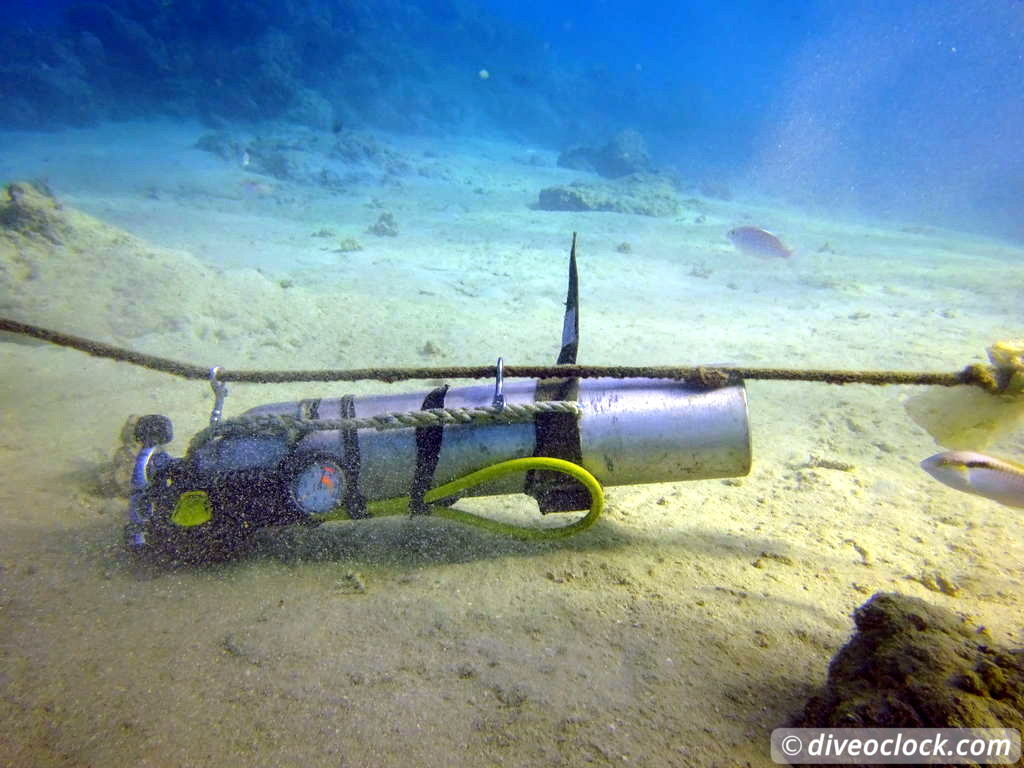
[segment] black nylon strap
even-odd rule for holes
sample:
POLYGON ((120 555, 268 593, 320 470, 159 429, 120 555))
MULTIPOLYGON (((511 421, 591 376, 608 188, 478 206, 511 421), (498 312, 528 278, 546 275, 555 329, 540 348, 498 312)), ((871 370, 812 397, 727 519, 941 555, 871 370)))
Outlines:
MULTIPOLYGON (((415 431, 416 449, 416 467, 409 494, 409 508, 411 514, 430 514, 429 509, 422 499, 431 486, 438 461, 443 438, 444 426, 418 427, 415 431)), ((423 401, 422 409, 443 408, 449 385, 442 385, 429 393, 423 401)))
MULTIPOLYGON (((361 459, 358 441, 358 431, 353 428, 340 430, 340 437, 343 460, 342 469, 346 478, 344 504, 348 515, 351 519, 368 518, 365 498, 359 489, 359 479, 361 468, 361 459)), ((355 418, 354 395, 345 395, 339 400, 339 417, 343 419, 355 418)))
MULTIPOLYGON (((524 492, 535 499, 542 514, 589 509, 591 503, 590 493, 582 484, 563 473, 545 470, 529 470, 524 485, 524 492)), ((552 413, 538 413, 535 417, 535 445, 534 456, 558 458, 582 465, 582 454, 578 420, 574 414, 552 413)), ((578 398, 579 380, 574 378, 562 379, 544 379, 537 382, 535 401, 567 400, 575 402, 578 398)))

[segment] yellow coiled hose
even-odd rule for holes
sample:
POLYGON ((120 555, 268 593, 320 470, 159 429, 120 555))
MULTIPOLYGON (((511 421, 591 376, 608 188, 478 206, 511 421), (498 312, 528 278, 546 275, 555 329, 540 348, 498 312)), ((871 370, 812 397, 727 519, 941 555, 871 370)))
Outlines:
MULTIPOLYGON (((604 500, 603 488, 595 477, 584 468, 572 462, 550 457, 529 457, 504 461, 471 473, 427 492, 424 497, 425 504, 434 504, 430 511, 435 516, 475 526, 491 532, 527 539, 549 539, 565 537, 580 532, 594 524, 603 510, 604 500), (437 502, 456 496, 466 489, 495 479, 508 474, 525 472, 531 470, 543 470, 559 472, 571 476, 585 486, 590 495, 591 505, 587 514, 574 522, 563 526, 551 528, 535 528, 502 522, 468 512, 437 504, 437 502)), ((408 512, 409 496, 369 502, 366 510, 373 517, 403 514, 408 512)), ((348 517, 342 512, 319 516, 322 521, 348 517)))

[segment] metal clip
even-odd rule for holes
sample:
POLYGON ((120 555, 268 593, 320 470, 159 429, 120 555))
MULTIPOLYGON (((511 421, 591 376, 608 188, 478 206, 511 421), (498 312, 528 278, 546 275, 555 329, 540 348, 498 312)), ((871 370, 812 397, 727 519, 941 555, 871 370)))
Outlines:
POLYGON ((496 364, 496 376, 494 396, 492 405, 499 412, 503 410, 505 406, 505 398, 502 391, 503 385, 503 359, 499 357, 496 364))
POLYGON ((225 400, 228 393, 228 389, 225 383, 218 380, 217 378, 222 369, 220 366, 215 366, 210 369, 209 378, 210 384, 215 396, 215 402, 210 417, 210 422, 211 426, 218 424, 222 417, 222 413, 225 400))

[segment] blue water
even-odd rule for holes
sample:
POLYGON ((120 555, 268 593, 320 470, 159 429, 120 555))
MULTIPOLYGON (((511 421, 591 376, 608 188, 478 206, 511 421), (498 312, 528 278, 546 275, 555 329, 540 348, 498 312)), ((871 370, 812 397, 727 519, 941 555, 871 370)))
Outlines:
MULTIPOLYGON (((662 152, 688 167, 750 174, 763 190, 818 204, 852 207, 869 214, 922 217, 952 225, 1024 235, 1020 214, 1024 180, 1024 105, 1019 93, 1024 71, 1024 3, 1008 0, 957 2, 757 2, 585 2, 536 2, 488 3, 496 13, 533 29, 557 50, 625 79, 652 100, 678 101, 685 111, 674 120, 645 125, 659 141, 662 152)), ((621 116, 643 123, 648 115, 621 116)))
POLYGON ((270 0, 99 4, 8 0, 16 36, 7 45, 0 127, 46 128, 166 114, 222 122, 279 120, 306 88, 327 100, 337 123, 401 131, 492 133, 561 149, 575 142, 599 142, 626 126, 641 130, 658 164, 691 181, 707 180, 820 210, 908 219, 1017 238, 1024 237, 1018 205, 1024 190, 1024 106, 1018 90, 1024 74, 1024 4, 1017 0, 817 1, 732 3, 606 0, 516 1, 393 0, 360 7, 341 2, 279 3, 270 0))

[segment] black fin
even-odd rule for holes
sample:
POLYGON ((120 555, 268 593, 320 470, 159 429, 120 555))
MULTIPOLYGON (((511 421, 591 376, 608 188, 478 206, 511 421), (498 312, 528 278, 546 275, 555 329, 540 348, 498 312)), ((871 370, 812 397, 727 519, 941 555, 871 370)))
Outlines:
MULTIPOLYGON (((438 462, 444 434, 444 426, 432 426, 415 428, 416 464, 409 495, 409 514, 430 514, 429 506, 424 502, 424 495, 431 487, 438 462)), ((445 399, 449 386, 445 384, 431 391, 424 399, 421 409, 444 408, 445 399)))
POLYGON ((579 311, 578 278, 576 255, 576 233, 573 232, 569 268, 569 279, 563 324, 562 345, 556 364, 576 364, 579 340, 579 311))

